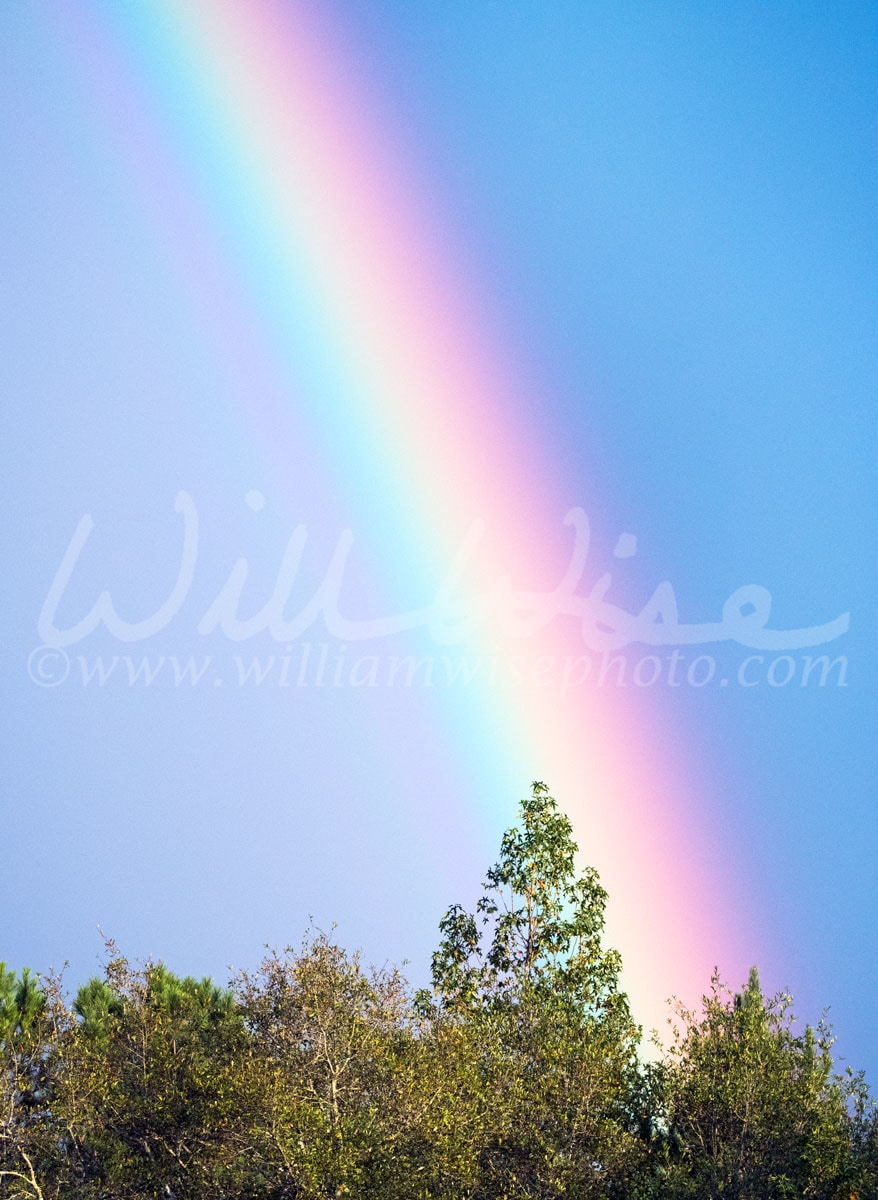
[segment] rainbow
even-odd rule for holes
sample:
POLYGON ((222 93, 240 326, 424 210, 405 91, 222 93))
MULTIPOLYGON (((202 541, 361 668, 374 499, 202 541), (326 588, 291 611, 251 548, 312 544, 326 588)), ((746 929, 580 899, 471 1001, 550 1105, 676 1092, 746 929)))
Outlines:
MULTIPOLYGON (((170 1, 145 5, 101 5, 62 14, 86 82, 101 76, 100 120, 112 127, 172 272, 172 282, 199 314, 221 367, 239 382, 242 425, 294 512, 311 474, 333 498, 326 525, 356 522, 357 552, 369 565, 388 611, 402 610, 431 595, 476 519, 485 533, 466 575, 469 590, 488 593, 502 575, 518 590, 552 590, 565 570, 572 535, 562 520, 577 505, 613 529, 613 497, 599 495, 586 467, 574 477, 560 469, 551 430, 533 421, 544 380, 505 340, 501 305, 487 303, 477 267, 463 257, 434 201, 428 167, 401 133, 329 13, 313 3, 170 1)), ((678 726, 659 714, 651 694, 631 688, 572 688, 565 697, 536 684, 504 687, 477 680, 467 688, 418 693, 424 736, 440 737, 471 800, 473 829, 506 821, 532 778, 545 778, 570 815, 585 859, 597 866, 611 897, 609 935, 625 961, 625 980, 640 1020, 656 1026, 672 991, 692 999, 703 990, 715 961, 736 973, 743 969, 726 869, 713 848, 701 793, 706 784, 678 726)), ((577 653, 576 629, 558 618, 528 641, 527 654, 558 662, 577 653)), ((467 653, 497 653, 496 637, 481 627, 467 645, 467 653)))

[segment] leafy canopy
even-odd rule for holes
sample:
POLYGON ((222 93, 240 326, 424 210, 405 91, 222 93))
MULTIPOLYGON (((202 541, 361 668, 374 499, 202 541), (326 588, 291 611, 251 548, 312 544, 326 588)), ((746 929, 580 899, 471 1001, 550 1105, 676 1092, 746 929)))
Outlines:
MULTIPOLYGON (((542 782, 533 782, 531 795, 520 802, 519 823, 504 833, 498 861, 489 869, 475 915, 453 904, 440 923, 441 943, 432 961, 433 990, 442 1007, 451 1008, 486 1000, 521 998, 524 993, 555 994, 593 1011, 609 1004, 627 1007, 618 987, 621 962, 617 952, 601 947, 607 897, 595 868, 576 869, 577 848, 569 820, 542 782)), ((422 991, 419 1002, 427 1002, 422 991)))

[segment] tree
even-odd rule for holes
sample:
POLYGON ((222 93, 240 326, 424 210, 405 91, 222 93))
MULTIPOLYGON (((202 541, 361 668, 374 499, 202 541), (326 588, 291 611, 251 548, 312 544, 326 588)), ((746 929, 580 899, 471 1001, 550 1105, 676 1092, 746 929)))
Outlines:
POLYGON ((232 1132, 237 1104, 231 1088, 234 1064, 244 1051, 243 1028, 231 994, 207 979, 179 978, 158 962, 135 967, 108 941, 109 958, 103 978, 94 978, 80 989, 57 1040, 56 1053, 62 1065, 51 1105, 59 1151, 55 1157, 53 1179, 61 1195, 108 1198, 133 1194, 205 1199, 228 1195, 222 1181, 234 1159, 232 1132))
POLYGON ((521 802, 519 824, 504 833, 498 862, 490 868, 475 915, 453 905, 439 924, 443 937, 433 960, 433 993, 418 993, 419 1009, 441 1027, 454 1024, 469 1036, 464 1041, 490 1104, 476 1108, 478 1173, 478 1196, 606 1196, 614 1184, 630 1178, 640 1154, 632 1105, 638 1085, 637 1050, 639 1035, 619 983, 621 957, 601 944, 607 896, 593 867, 577 874, 572 828, 544 783, 535 782, 530 796, 521 802))
POLYGON ((43 1194, 38 1177, 40 1133, 49 1080, 51 1047, 44 1040, 45 1028, 46 994, 27 967, 18 975, 0 961, 0 1107, 0 1193, 42 1199, 43 1194))
POLYGON ((790 995, 783 993, 766 1000, 755 967, 743 991, 732 997, 715 974, 710 995, 703 998, 700 1015, 679 1005, 673 1041, 663 1068, 667 1165, 663 1195, 716 1200, 768 1200, 772 1197, 856 1198, 858 1170, 851 1152, 852 1116, 849 1102, 863 1092, 861 1079, 833 1074, 831 1030, 824 1021, 795 1036, 790 995))
POLYGON ((358 954, 349 955, 321 931, 304 940, 299 950, 272 951, 256 973, 240 972, 235 981, 241 1015, 249 1034, 249 1058, 239 1086, 249 1097, 250 1124, 247 1134, 250 1176, 272 1196, 411 1196, 399 1176, 402 1160, 397 1157, 410 1125, 404 1064, 411 1035, 411 1002, 407 987, 398 970, 364 970, 358 954))

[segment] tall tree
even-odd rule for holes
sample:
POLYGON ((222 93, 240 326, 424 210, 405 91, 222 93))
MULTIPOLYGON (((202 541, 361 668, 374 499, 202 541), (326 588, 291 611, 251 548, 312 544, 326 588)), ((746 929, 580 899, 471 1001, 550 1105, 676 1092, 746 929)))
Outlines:
POLYGON ((490 869, 475 914, 453 905, 440 923, 442 939, 433 960, 433 994, 418 994, 422 1012, 464 1028, 488 1104, 479 1106, 478 1191, 479 1196, 606 1196, 614 1181, 630 1181, 639 1150, 633 1106, 638 1084, 637 1051, 639 1037, 619 982, 621 957, 602 943, 607 896, 593 867, 578 872, 571 824, 543 783, 534 782, 530 796, 521 802, 519 823, 503 835, 499 859, 490 869))

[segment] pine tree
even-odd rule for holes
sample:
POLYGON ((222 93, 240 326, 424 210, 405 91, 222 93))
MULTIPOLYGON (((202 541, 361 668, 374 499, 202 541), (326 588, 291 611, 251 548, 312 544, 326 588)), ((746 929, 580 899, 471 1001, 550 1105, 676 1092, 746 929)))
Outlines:
POLYGON ((763 994, 755 966, 744 989, 732 997, 715 974, 710 995, 703 998, 701 1014, 679 1006, 675 1038, 664 1066, 667 1174, 661 1195, 726 1200, 767 1200, 774 1197, 832 1199, 857 1195, 857 1168, 851 1152, 852 1116, 849 1105, 856 1091, 854 1077, 833 1074, 831 1030, 824 1020, 798 1037, 793 1031, 792 998, 784 992, 768 1000, 763 994))
POLYGON ((35 978, 26 967, 19 976, 0 961, 0 1192, 38 1198, 42 1195, 34 1158, 49 1087, 51 1047, 43 1041, 43 1016, 46 1006, 46 995, 35 978))

